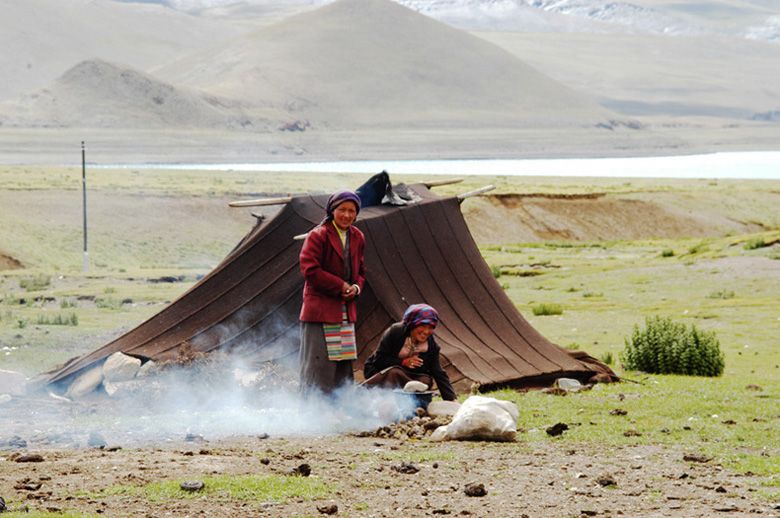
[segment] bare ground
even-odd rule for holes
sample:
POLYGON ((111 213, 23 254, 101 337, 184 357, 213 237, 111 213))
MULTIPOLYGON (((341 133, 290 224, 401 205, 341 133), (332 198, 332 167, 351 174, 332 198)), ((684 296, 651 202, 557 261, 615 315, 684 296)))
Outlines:
MULTIPOLYGON (((426 439, 393 438, 354 434, 275 437, 262 433, 214 438, 191 434, 184 436, 147 436, 142 444, 106 443, 102 437, 86 430, 63 433, 36 431, 36 423, 13 421, 14 406, 5 405, 0 453, 0 494, 12 509, 71 511, 117 516, 260 516, 277 517, 326 515, 391 517, 441 515, 495 517, 639 516, 644 517, 779 516, 780 507, 756 496, 762 488, 759 477, 731 472, 702 455, 675 446, 651 445, 612 446, 606 443, 571 444, 548 435, 538 423, 520 431, 516 442, 430 442, 426 439), (256 476, 309 477, 308 481, 322 482, 334 490, 328 496, 314 499, 295 497, 275 501, 264 495, 252 495, 245 499, 231 498, 211 489, 218 477, 256 476), (119 491, 119 487, 140 488, 147 484, 171 481, 177 489, 182 481, 203 481, 206 489, 194 493, 176 489, 172 496, 153 501, 141 492, 119 491), (528 440, 539 433, 545 440, 528 440), (25 435, 7 436, 13 430, 25 435)), ((95 408, 73 406, 70 411, 92 413, 95 408)), ((40 405, 43 415, 50 409, 51 402, 40 405)))

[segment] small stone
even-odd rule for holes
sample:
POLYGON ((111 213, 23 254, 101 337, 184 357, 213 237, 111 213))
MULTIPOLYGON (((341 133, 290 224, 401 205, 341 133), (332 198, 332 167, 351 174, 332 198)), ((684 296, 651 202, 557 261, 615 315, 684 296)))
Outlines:
POLYGON ((27 454, 22 454, 14 458, 13 460, 18 463, 39 462, 43 462, 44 458, 39 454, 25 453, 27 454))
POLYGON ((310 464, 304 463, 289 472, 290 475, 295 475, 299 476, 308 477, 311 473, 311 469, 310 464))
POLYGON ((326 514, 331 515, 338 513, 338 506, 335 504, 329 504, 331 505, 317 506, 317 510, 322 514, 326 514))
POLYGON ((600 486, 605 487, 617 486, 617 483, 612 475, 605 474, 598 477, 596 481, 600 486))
POLYGON ((185 491, 194 492, 204 489, 205 485, 202 481, 184 481, 180 483, 180 488, 185 491))
POLYGON ((567 424, 563 423, 558 423, 546 429, 546 433, 551 436, 556 436, 560 435, 569 428, 567 424))
POLYGON ((487 491, 483 484, 472 483, 468 483, 465 487, 464 491, 467 496, 474 497, 482 497, 487 495, 487 491))
POLYGON ((411 474, 418 473, 419 469, 411 463, 404 462, 399 466, 391 466, 393 470, 399 473, 407 474, 411 474))
POLYGON ((684 461, 691 462, 705 463, 710 461, 713 457, 708 457, 702 454, 684 454, 683 459, 684 461))

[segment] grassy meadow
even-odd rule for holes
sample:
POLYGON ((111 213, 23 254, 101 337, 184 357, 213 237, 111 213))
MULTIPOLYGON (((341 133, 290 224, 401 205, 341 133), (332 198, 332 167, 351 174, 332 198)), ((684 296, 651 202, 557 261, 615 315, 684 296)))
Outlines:
MULTIPOLYGON (((558 422, 579 423, 559 441, 620 446, 637 441, 681 445, 715 456, 727 467, 768 477, 766 499, 780 501, 780 439, 780 350, 777 346, 780 327, 780 244, 780 208, 766 194, 780 191, 777 181, 744 181, 492 177, 466 177, 462 183, 434 188, 442 196, 465 192, 493 183, 497 192, 572 194, 606 192, 704 214, 712 212, 761 225, 766 231, 747 235, 728 234, 696 239, 686 237, 629 241, 499 243, 479 245, 498 281, 526 319, 546 337, 564 347, 583 350, 607 362, 630 381, 564 397, 501 391, 495 396, 516 401, 521 411, 522 441, 551 440, 540 427, 558 422), (720 379, 651 375, 622 371, 620 357, 633 328, 656 314, 715 333, 725 356, 725 373, 720 379), (621 406, 628 414, 616 417, 609 412, 621 406)), ((255 222, 250 209, 227 208, 227 201, 304 192, 325 192, 359 186, 369 175, 94 169, 87 170, 90 252, 90 271, 82 271, 81 167, 8 167, 0 167, 0 252, 21 262, 26 268, 0 271, 0 368, 21 371, 30 377, 74 356, 91 351, 161 310, 220 262, 255 222)), ((397 176, 392 180, 409 183, 432 178, 397 176)))

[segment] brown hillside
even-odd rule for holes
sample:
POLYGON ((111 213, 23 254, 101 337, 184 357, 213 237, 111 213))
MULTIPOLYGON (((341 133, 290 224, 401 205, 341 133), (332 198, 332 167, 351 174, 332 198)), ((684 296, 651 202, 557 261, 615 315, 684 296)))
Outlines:
POLYGON ((144 70, 196 49, 210 46, 248 30, 243 25, 227 23, 190 15, 158 5, 120 2, 109 0, 0 0, 0 46, 3 50, 0 62, 0 100, 12 98, 46 87, 72 67, 85 60, 97 58, 144 70))
POLYGON ((185 127, 230 127, 248 123, 247 118, 241 118, 238 112, 212 96, 207 96, 161 82, 148 75, 127 67, 95 59, 77 64, 49 87, 23 97, 16 102, 4 102, 4 111, 7 115, 6 125, 57 127, 164 127, 168 126, 185 127))
POLYGON ((574 195, 505 194, 484 196, 467 200, 463 207, 463 212, 475 241, 480 244, 497 244, 562 240, 574 241, 627 240, 657 238, 704 237, 721 236, 729 232, 740 233, 760 232, 766 229, 758 224, 737 222, 721 214, 708 214, 698 211, 686 211, 675 208, 671 203, 666 205, 640 200, 618 198, 604 194, 574 195))
POLYGON ((239 37, 231 41, 154 70, 154 74, 172 83, 203 89, 220 96, 246 100, 263 108, 276 107, 285 109, 291 118, 308 120, 314 126, 375 127, 461 125, 470 127, 589 126, 610 119, 610 113, 593 102, 522 62, 508 52, 484 40, 426 17, 388 0, 341 0, 321 8, 291 17, 277 24, 239 37))

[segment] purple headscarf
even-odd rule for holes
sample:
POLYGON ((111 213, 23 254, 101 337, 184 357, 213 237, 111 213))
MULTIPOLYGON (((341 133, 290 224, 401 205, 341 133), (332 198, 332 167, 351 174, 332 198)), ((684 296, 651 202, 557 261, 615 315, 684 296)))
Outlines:
POLYGON ((341 190, 331 195, 326 204, 326 215, 321 224, 323 224, 333 219, 334 215, 333 213, 338 206, 347 201, 351 201, 355 204, 358 214, 361 207, 360 197, 355 192, 347 190, 341 190))
POLYGON ((415 304, 408 307, 404 314, 402 322, 409 330, 423 324, 430 324, 435 328, 439 320, 438 312, 431 306, 426 304, 415 304))

